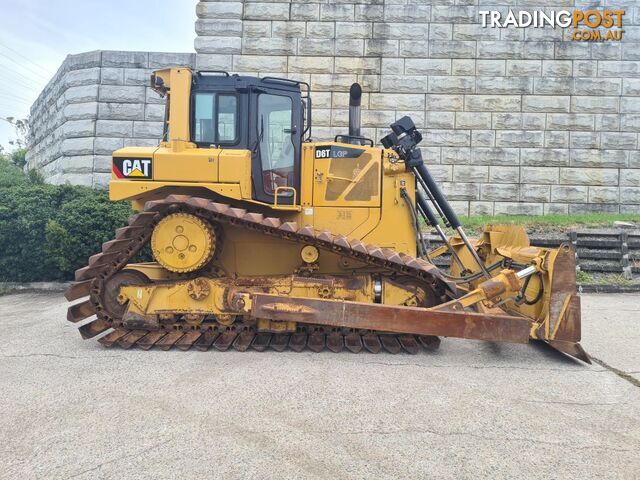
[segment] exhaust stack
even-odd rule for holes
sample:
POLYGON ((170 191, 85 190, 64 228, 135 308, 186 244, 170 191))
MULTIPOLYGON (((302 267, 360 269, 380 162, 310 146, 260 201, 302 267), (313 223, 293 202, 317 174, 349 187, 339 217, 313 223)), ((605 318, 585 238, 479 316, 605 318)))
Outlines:
POLYGON ((349 131, 348 135, 351 137, 359 137, 361 134, 361 101, 362 89, 359 83, 353 83, 350 88, 349 113, 349 131))

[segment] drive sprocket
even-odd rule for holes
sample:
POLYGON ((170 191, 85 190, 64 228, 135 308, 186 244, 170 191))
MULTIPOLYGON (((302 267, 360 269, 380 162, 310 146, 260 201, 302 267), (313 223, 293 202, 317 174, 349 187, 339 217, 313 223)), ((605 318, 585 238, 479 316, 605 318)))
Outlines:
POLYGON ((216 233, 210 224, 204 220, 192 214, 180 212, 167 215, 155 226, 151 239, 151 248, 156 261, 169 271, 180 273, 186 273, 198 270, 206 265, 213 257, 216 247, 216 233))

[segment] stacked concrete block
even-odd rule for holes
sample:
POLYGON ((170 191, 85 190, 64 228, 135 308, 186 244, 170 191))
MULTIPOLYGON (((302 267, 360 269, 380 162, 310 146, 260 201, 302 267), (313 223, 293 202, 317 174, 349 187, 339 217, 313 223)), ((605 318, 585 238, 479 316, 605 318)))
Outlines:
POLYGON ((349 84, 358 80, 363 86, 363 132, 377 141, 388 132, 388 124, 403 115, 411 115, 424 133, 423 155, 458 210, 464 214, 621 212, 640 213, 640 153, 638 149, 640 121, 640 10, 637 1, 571 0, 321 0, 201 1, 196 6, 196 66, 201 69, 221 69, 242 74, 280 75, 309 82, 314 93, 314 138, 329 139, 347 129, 349 84), (527 10, 602 9, 614 7, 625 10, 623 41, 595 43, 570 41, 571 29, 548 29, 482 28, 478 10, 527 10))
POLYGON ((49 183, 68 183, 105 187, 110 177, 112 151, 126 146, 156 146, 162 136, 164 112, 164 101, 148 87, 151 70, 176 66, 194 67, 195 54, 101 51, 68 56, 58 71, 31 108, 31 124, 27 168, 35 168, 42 172, 49 183))

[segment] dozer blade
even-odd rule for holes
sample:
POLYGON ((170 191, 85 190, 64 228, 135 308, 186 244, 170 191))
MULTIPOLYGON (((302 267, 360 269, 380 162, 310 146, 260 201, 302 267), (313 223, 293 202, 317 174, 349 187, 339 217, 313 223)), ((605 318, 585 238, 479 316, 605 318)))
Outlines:
POLYGON ((578 359, 586 363, 591 364, 591 359, 579 343, 575 342, 567 342, 550 340, 546 342, 553 348, 561 352, 562 353, 578 359))
POLYGON ((591 362, 587 354, 579 343, 581 336, 581 313, 580 298, 577 294, 576 277, 576 264, 575 251, 570 244, 561 244, 553 264, 551 283, 551 292, 549 306, 549 336, 545 332, 545 324, 541 326, 537 332, 538 338, 545 340, 551 347, 565 354, 590 364, 591 362))

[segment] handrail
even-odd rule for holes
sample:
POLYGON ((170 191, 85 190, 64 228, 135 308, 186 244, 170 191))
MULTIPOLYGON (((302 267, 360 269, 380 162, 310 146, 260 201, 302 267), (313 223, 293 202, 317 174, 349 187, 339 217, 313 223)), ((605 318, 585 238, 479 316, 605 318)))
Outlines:
POLYGON ((231 76, 230 75, 227 71, 221 70, 200 70, 196 72, 197 77, 198 76, 202 76, 202 74, 222 74, 227 77, 231 76))
MULTIPOLYGON (((361 141, 365 142, 369 142, 371 147, 373 147, 374 143, 372 139, 362 136, 357 136, 341 134, 339 134, 334 137, 334 142, 343 143, 348 143, 353 144, 353 143, 349 141, 345 142, 342 142, 338 139, 352 139, 361 141)), ((359 144, 362 145, 364 144, 359 144)))
POLYGON ((297 204, 297 191, 294 187, 286 186, 276 186, 274 193, 274 201, 273 208, 278 209, 287 208, 298 209, 299 207, 297 204), (278 198, 280 194, 280 191, 293 191, 293 205, 278 205, 278 198))

